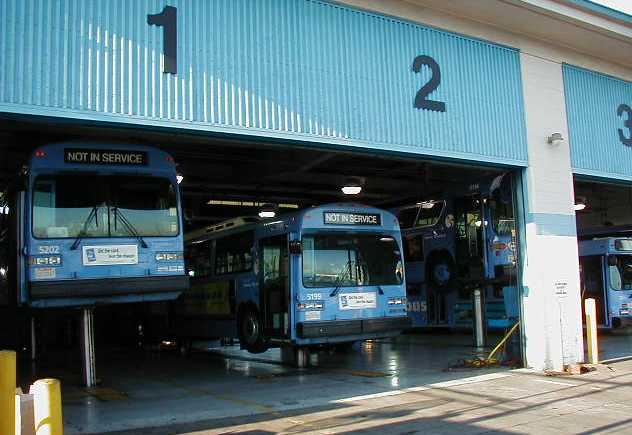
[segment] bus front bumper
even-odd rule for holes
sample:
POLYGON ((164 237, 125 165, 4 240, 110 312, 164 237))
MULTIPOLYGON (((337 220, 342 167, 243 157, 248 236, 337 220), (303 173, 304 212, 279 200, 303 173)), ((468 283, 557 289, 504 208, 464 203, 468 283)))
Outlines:
POLYGON ((77 298, 112 297, 128 295, 141 295, 180 292, 189 288, 189 276, 182 275, 180 276, 163 276, 97 279, 64 280, 54 281, 35 281, 30 283, 30 301, 45 299, 70 298, 77 298))
POLYGON ((403 331, 411 326, 411 319, 407 316, 401 316, 399 317, 386 317, 363 319, 345 320, 310 322, 301 322, 297 324, 297 335, 301 338, 314 338, 325 337, 348 336, 377 333, 403 331))

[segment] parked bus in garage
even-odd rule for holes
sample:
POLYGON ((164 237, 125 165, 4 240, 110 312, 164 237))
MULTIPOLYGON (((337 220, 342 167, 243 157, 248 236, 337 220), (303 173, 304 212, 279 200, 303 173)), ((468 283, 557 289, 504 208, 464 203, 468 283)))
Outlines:
POLYGON ((87 306, 97 304, 175 299, 189 284, 184 270, 182 220, 175 162, 166 152, 143 146, 110 144, 62 143, 37 147, 15 185, 3 194, 6 213, 2 220, 4 275, 8 276, 9 297, 18 304, 41 308, 47 307, 87 306))
POLYGON ((510 195, 506 193, 508 182, 503 173, 487 183, 482 190, 479 184, 471 185, 467 195, 460 193, 447 194, 441 199, 425 200, 414 205, 401 207, 393 210, 399 219, 403 237, 408 291, 409 313, 413 320, 413 326, 469 326, 471 322, 471 305, 469 290, 460 290, 465 282, 487 282, 486 301, 487 320, 490 327, 508 327, 510 322, 505 309, 505 289, 515 277, 515 229, 510 195))
POLYGON ((270 346, 301 348, 317 345, 343 343, 397 335, 409 325, 406 309, 406 292, 400 230, 397 218, 387 211, 359 205, 343 204, 330 204, 303 210, 272 220, 260 221, 255 218, 240 218, 202 229, 187 236, 185 251, 188 272, 191 276, 191 287, 178 302, 179 334, 191 338, 229 337, 238 338, 242 347, 253 353, 263 352, 270 346))
POLYGON ((604 328, 616 328, 632 324, 632 238, 626 237, 607 237, 590 240, 579 240, 579 255, 582 302, 587 298, 595 298, 597 311, 597 324, 604 328))

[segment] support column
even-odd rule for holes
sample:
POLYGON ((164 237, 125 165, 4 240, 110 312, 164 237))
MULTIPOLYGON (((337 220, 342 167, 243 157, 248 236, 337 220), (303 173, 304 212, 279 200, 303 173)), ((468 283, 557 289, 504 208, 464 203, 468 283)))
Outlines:
POLYGON ((89 388, 96 386, 96 362, 94 348, 94 309, 91 307, 86 307, 81 309, 81 318, 80 322, 81 336, 82 368, 83 381, 84 385, 89 388))
POLYGON ((564 365, 583 361, 583 347, 578 258, 574 204, 573 178, 570 157, 562 68, 561 64, 521 52, 521 60, 528 145, 529 167, 522 172, 522 212, 519 217, 526 231, 521 235, 523 296, 522 300, 523 320, 521 327, 524 335, 526 365, 539 370, 545 369, 562 370, 564 365), (560 133, 565 140, 560 144, 548 144, 548 137, 554 133, 560 133))
POLYGON ((477 350, 481 350, 487 345, 486 334, 485 304, 484 293, 485 295, 485 289, 475 288, 472 293, 473 313, 473 327, 474 343, 477 350))
POLYGON ((295 346, 282 346, 281 349, 281 355, 282 363, 287 365, 291 365, 298 368, 306 368, 309 364, 310 354, 308 348, 295 346))
POLYGON ((36 329, 36 321, 35 316, 32 312, 30 318, 30 345, 31 361, 36 361, 37 357, 37 352, 36 329))

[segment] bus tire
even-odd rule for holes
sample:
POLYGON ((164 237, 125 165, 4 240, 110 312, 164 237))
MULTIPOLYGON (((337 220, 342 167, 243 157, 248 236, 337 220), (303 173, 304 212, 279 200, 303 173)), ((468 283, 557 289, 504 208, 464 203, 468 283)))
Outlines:
POLYGON ((192 346, 192 340, 188 339, 184 339, 179 341, 179 350, 180 354, 182 357, 186 357, 190 355, 191 354, 192 346))
POLYGON ((268 348, 267 344, 263 335, 263 326, 257 310, 253 308, 246 308, 240 317, 239 326, 240 343, 249 353, 264 353, 268 348))
POLYGON ((445 252, 432 254, 428 262, 426 273, 428 282, 437 287, 445 287, 449 286, 454 282, 455 276, 455 268, 454 261, 451 256, 445 252))

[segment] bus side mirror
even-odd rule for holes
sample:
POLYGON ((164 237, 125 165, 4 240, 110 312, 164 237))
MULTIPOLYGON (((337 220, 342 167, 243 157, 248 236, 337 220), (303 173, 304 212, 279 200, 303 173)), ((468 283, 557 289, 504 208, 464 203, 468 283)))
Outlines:
POLYGON ((302 252, 302 246, 301 241, 295 240, 289 242, 289 251, 291 254, 295 254, 300 255, 302 252))
POLYGON ((609 255, 607 258, 608 265, 611 266, 616 266, 617 264, 617 257, 613 255, 609 255))

